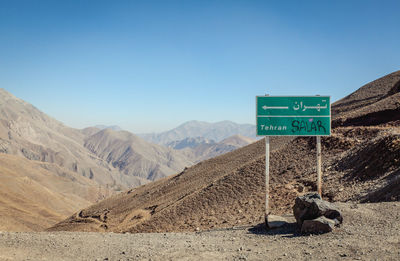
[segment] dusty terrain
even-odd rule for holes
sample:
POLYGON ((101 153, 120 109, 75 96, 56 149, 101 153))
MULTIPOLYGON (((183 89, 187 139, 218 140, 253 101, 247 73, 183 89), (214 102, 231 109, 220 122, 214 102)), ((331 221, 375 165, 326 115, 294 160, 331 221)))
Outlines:
MULTIPOLYGON (((318 236, 300 236, 294 225, 266 233, 260 226, 264 219, 265 185, 265 145, 263 140, 184 169, 179 173, 136 188, 125 191, 78 211, 70 217, 40 233, 1 233, 0 248, 0 258, 21 260, 26 259, 70 260, 81 259, 93 260, 178 259, 255 259, 325 259, 398 260, 400 256, 400 138, 400 70, 368 84, 332 105, 333 129, 331 137, 322 137, 323 198, 337 203, 344 213, 344 225, 332 233, 318 236)), ((295 197, 306 192, 316 190, 316 162, 315 137, 299 137, 295 138, 271 139, 270 180, 270 207, 272 214, 290 215, 295 197)), ((108 155, 101 142, 95 142, 92 149, 99 157, 107 162, 108 155)), ((127 151, 116 146, 116 154, 127 151)), ((88 136, 94 130, 86 130, 88 136)))
POLYGON ((28 103, 14 96, 3 89, 0 89, 0 224, 0 230, 15 231, 40 231, 63 220, 78 210, 104 199, 117 191, 123 191, 181 171, 186 167, 193 164, 191 158, 201 158, 202 154, 210 153, 210 157, 245 145, 241 144, 230 145, 232 142, 216 149, 217 151, 200 151, 195 155, 190 151, 190 157, 185 153, 158 145, 149 143, 129 132, 106 129, 102 130, 92 127, 81 130, 70 128, 55 120, 28 103))
POLYGON ((167 233, 123 234, 107 233, 63 232, 21 233, 6 232, 0 233, 0 260, 312 260, 400 260, 400 202, 377 203, 362 204, 350 203, 343 203, 337 204, 344 214, 344 222, 341 227, 331 233, 322 235, 306 236, 300 235, 293 224, 276 230, 265 231, 263 227, 257 225, 199 232, 179 233, 167 233))
POLYGON ((104 188, 98 187, 94 181, 85 178, 76 173, 61 168, 54 164, 28 160, 24 158, 14 155, 0 154, 0 231, 40 231, 66 218, 77 209, 86 207, 103 198, 111 194, 104 188))
MULTIPOLYGON (((261 140, 257 142, 231 152, 199 163, 177 174, 119 194, 78 212, 48 230, 54 231, 145 232, 162 232, 195 231, 195 229, 214 229, 261 222, 264 216, 265 188, 265 143, 261 140)), ((363 202, 397 201, 400 197, 400 128, 396 112, 400 109, 400 70, 367 84, 332 106, 334 128, 331 136, 322 138, 323 197, 331 201, 345 202, 349 200, 363 202)), ((273 139, 271 145, 270 176, 270 207, 273 214, 290 213, 295 197, 303 193, 316 190, 316 149, 314 137, 300 137, 292 139, 273 139)))
MULTIPOLYGON (((265 161, 263 140, 227 154, 202 162, 185 170, 181 173, 119 194, 80 211, 66 220, 49 229, 51 230, 117 232, 161 232, 194 231, 198 227, 202 229, 213 229, 261 222, 264 214, 265 185, 264 176, 265 161)), ((398 127, 383 128, 375 127, 338 127, 331 137, 322 139, 323 152, 323 196, 330 201, 366 201, 369 194, 383 189, 390 184, 397 184, 391 182, 399 176, 400 138, 398 127)), ((315 157, 315 138, 296 138, 287 145, 282 145, 271 152, 271 163, 270 206, 273 214, 283 214, 290 213, 295 197, 303 193, 316 190, 315 157)), ((387 193, 383 193, 377 201, 388 201, 397 200, 399 188, 395 186, 387 193)))

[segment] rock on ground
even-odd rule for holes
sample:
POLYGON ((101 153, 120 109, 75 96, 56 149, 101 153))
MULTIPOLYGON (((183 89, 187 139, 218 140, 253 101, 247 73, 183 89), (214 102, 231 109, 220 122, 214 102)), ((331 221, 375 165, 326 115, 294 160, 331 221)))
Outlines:
POLYGON ((312 220, 304 220, 304 221, 301 227, 301 232, 304 233, 326 233, 330 232, 334 229, 335 225, 335 221, 334 221, 323 216, 322 216, 312 220))
POLYGON ((308 193, 302 196, 297 197, 295 201, 295 205, 293 207, 293 212, 297 222, 300 227, 303 225, 304 220, 312 220, 317 218, 323 216, 329 219, 337 220, 339 224, 343 222, 343 217, 339 209, 332 204, 322 199, 318 193, 312 192, 314 193, 308 193))

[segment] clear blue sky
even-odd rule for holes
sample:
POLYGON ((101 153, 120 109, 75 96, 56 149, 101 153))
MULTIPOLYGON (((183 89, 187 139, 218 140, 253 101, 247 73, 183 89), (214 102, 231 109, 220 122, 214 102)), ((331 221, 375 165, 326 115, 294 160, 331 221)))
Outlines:
POLYGON ((136 133, 167 130, 189 120, 215 121, 230 120, 240 123, 255 123, 255 96, 267 93, 274 95, 331 95, 333 100, 338 100, 368 82, 386 74, 400 69, 400 1, 357 1, 353 0, 337 1, 204 1, 84 1, 0 0, 0 87, 31 103, 46 113, 72 127, 81 128, 97 124, 116 125, 136 133))

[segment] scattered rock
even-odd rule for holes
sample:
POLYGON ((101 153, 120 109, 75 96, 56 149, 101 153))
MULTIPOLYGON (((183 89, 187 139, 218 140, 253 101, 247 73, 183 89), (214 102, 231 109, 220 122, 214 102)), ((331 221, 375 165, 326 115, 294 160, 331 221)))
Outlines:
POLYGON ((309 234, 307 233, 316 234, 327 233, 332 231, 334 229, 335 225, 335 221, 327 218, 323 216, 322 216, 312 220, 304 220, 304 221, 301 228, 301 232, 304 233, 309 234))
POLYGON ((270 229, 278 228, 283 226, 287 224, 288 223, 286 219, 280 216, 272 215, 268 215, 267 218, 267 227, 270 229))
POLYGON ((312 220, 322 216, 332 220, 336 219, 338 224, 342 223, 343 219, 341 212, 336 208, 333 204, 323 200, 318 193, 312 192, 314 193, 308 193, 302 196, 296 197, 295 204, 293 208, 294 215, 300 228, 305 220, 312 220))

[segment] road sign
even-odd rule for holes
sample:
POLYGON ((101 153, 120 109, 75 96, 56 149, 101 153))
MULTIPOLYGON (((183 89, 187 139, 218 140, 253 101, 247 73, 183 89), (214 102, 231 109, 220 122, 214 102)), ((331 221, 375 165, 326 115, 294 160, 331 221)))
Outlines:
POLYGON ((329 136, 331 132, 331 119, 330 96, 256 96, 256 103, 257 136, 329 136))
POLYGON ((318 192, 322 197, 322 182, 321 159, 321 136, 329 136, 331 132, 331 117, 330 96, 256 96, 256 103, 257 136, 265 136, 265 183, 266 187, 265 206, 265 222, 268 229, 269 225, 268 221, 269 209, 269 159, 270 155, 269 140, 269 136, 316 136, 317 140, 317 186, 318 192))

